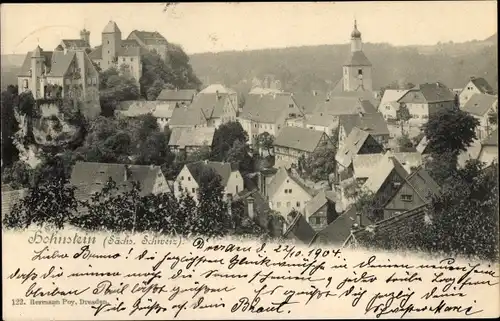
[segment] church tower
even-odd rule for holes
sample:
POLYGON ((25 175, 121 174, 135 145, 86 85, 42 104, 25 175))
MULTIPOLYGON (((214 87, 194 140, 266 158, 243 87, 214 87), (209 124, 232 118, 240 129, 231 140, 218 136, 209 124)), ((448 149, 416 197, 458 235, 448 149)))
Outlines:
POLYGON ((118 54, 121 47, 121 32, 117 25, 114 21, 109 21, 102 33, 102 56, 101 69, 105 70, 115 65, 118 54))
POLYGON ((362 44, 361 33, 358 29, 356 19, 354 22, 354 28, 351 34, 351 51, 349 59, 343 66, 343 91, 372 91, 372 65, 362 50, 362 44))
POLYGON ((80 31, 80 36, 81 40, 82 40, 86 41, 89 46, 90 46, 90 31, 89 31, 84 28, 84 29, 80 31))

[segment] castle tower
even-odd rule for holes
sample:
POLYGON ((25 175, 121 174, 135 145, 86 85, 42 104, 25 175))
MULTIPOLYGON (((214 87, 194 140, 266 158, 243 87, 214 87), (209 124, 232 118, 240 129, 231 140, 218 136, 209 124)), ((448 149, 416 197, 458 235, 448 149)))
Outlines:
POLYGON ((84 28, 84 29, 80 31, 80 38, 85 41, 86 41, 89 46, 90 46, 90 31, 89 31, 84 28))
POLYGON ((44 63, 44 58, 42 54, 42 49, 38 45, 33 52, 31 58, 31 84, 30 88, 35 99, 43 98, 43 95, 41 86, 41 82, 40 80, 42 76, 43 67, 44 63))
POLYGON ((114 21, 109 21, 102 33, 102 61, 101 65, 103 70, 105 70, 112 66, 114 66, 116 61, 117 56, 121 47, 121 32, 117 25, 114 21))
POLYGON ((354 28, 351 34, 351 52, 348 60, 343 67, 343 91, 372 91, 372 65, 362 50, 362 42, 361 33, 358 29, 356 19, 354 22, 354 28))

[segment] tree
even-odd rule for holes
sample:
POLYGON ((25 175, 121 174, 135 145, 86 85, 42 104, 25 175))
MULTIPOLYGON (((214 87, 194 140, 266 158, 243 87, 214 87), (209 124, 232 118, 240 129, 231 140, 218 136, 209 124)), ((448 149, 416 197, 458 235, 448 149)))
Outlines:
POLYGON ((63 228, 65 224, 70 223, 74 216, 77 208, 77 201, 74 194, 75 187, 67 185, 68 181, 62 177, 46 181, 29 188, 27 195, 16 204, 11 213, 8 213, 4 219, 4 223, 7 228, 27 228, 33 225, 54 227, 58 229, 63 228))
POLYGON ((6 166, 2 167, 2 184, 8 184, 14 189, 18 189, 27 188, 33 185, 34 181, 35 172, 29 165, 22 161, 18 160, 10 166, 6 166))
POLYGON ((267 132, 263 132, 257 136, 256 141, 258 147, 264 150, 269 154, 273 147, 274 143, 274 136, 270 134, 267 132))
POLYGON ((162 165, 166 164, 169 168, 174 160, 175 156, 170 150, 168 144, 167 136, 163 133, 158 131, 153 133, 141 144, 135 160, 135 164, 144 165, 162 165))
POLYGON ((225 160, 226 161, 232 164, 238 164, 238 167, 241 173, 248 173, 253 171, 253 160, 250 155, 250 151, 248 145, 238 140, 237 139, 234 143, 232 148, 228 151, 227 156, 225 160))
POLYGON ((477 138, 475 131, 476 127, 479 125, 479 121, 469 114, 459 109, 453 108, 442 108, 430 116, 428 121, 424 126, 424 133, 427 138, 430 152, 433 157, 439 157, 440 154, 447 154, 452 156, 451 160, 453 165, 456 166, 458 156, 461 151, 466 151, 467 147, 477 138))
POLYGON ((192 228, 192 234, 211 236, 222 236, 228 233, 230 226, 230 218, 227 210, 227 206, 223 199, 223 193, 224 189, 222 185, 220 176, 213 169, 203 169, 200 175, 200 184, 198 192, 198 196, 199 202, 197 210, 197 215, 190 225, 192 228))
POLYGON ((233 146, 235 141, 237 140, 244 143, 248 142, 248 135, 239 122, 228 122, 223 124, 216 129, 214 135, 212 147, 211 160, 216 161, 222 161, 226 160, 228 152, 233 146))
POLYGON ((137 100, 140 96, 139 88, 135 79, 123 75, 119 75, 119 73, 115 68, 111 68, 100 74, 100 92, 101 114, 107 117, 111 117, 114 116, 114 112, 121 101, 132 100, 137 100))
POLYGON ((498 125, 498 105, 496 105, 494 110, 491 111, 488 115, 488 120, 489 124, 494 125, 498 125))
POLYGON ((162 79, 158 79, 154 81, 154 83, 147 89, 146 96, 147 100, 156 100, 156 99, 161 92, 162 90, 166 88, 166 86, 163 80, 162 79))
POLYGON ((410 120, 411 119, 411 115, 405 103, 400 103, 399 109, 397 110, 396 115, 397 119, 400 121, 401 129, 401 134, 404 135, 404 123, 410 120))
POLYGON ((328 181, 330 174, 335 172, 336 168, 336 163, 335 159, 336 149, 331 146, 326 146, 323 148, 318 148, 312 153, 303 159, 302 168, 306 175, 308 177, 314 181, 328 181))
POLYGON ((401 152, 411 152, 415 151, 415 148, 412 141, 409 137, 408 134, 403 134, 403 135, 398 137, 397 140, 397 142, 401 152))
POLYGON ((1 95, 1 147, 2 167, 12 165, 19 157, 19 152, 14 143, 14 135, 19 129, 19 124, 14 113, 14 108, 18 103, 17 86, 8 86, 7 90, 3 91, 1 95))

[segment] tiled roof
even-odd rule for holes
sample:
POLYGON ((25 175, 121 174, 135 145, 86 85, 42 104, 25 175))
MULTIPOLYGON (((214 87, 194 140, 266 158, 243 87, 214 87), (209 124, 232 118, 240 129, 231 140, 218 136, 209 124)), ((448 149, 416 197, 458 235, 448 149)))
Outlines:
POLYGON ((368 179, 362 187, 376 194, 394 169, 398 174, 403 179, 408 176, 408 173, 395 157, 394 157, 390 151, 388 151, 373 170, 372 175, 370 175, 368 179))
POLYGON ((498 146, 498 129, 495 129, 490 135, 482 144, 484 146, 498 146))
POLYGON ((98 60, 102 59, 102 46, 96 46, 89 55, 90 58, 94 60, 98 60))
POLYGON ((309 152, 313 152, 317 147, 325 133, 323 132, 311 129, 291 126, 287 126, 282 128, 279 132, 275 139, 274 146, 289 147, 297 150, 309 152))
POLYGON ((221 182, 222 186, 226 186, 232 171, 232 168, 230 163, 221 162, 200 161, 186 164, 186 166, 197 183, 200 184, 200 178, 202 173, 204 169, 211 169, 215 171, 221 178, 221 182))
MULTIPOLYGON (((353 205, 349 209, 342 214, 336 219, 322 230, 316 233, 310 244, 343 244, 350 234, 352 226, 356 223, 356 209, 353 205)), ((361 215, 361 222, 364 226, 372 224, 371 220, 366 216, 363 212, 361 215)))
POLYGON ((187 101, 191 102, 196 94, 196 90, 192 89, 170 90, 172 89, 163 89, 160 93, 157 98, 157 100, 174 101, 187 101))
POLYGON ((306 217, 309 217, 314 214, 329 201, 336 203, 337 201, 337 196, 335 192, 330 190, 330 191, 325 190, 323 189, 315 196, 308 202, 305 208, 305 213, 306 217))
POLYGON ((253 87, 248 94, 251 95, 255 95, 278 94, 286 94, 291 95, 291 93, 286 93, 281 90, 277 89, 265 88, 257 87, 253 87))
POLYGON ((380 102, 380 105, 386 104, 387 103, 396 102, 408 92, 408 90, 400 90, 390 89, 386 89, 384 92, 384 94, 380 102))
POLYGON ((269 198, 272 198, 279 189, 283 183, 286 179, 290 179, 294 181, 298 185, 307 193, 313 197, 317 192, 311 188, 307 186, 297 177, 289 172, 284 168, 280 167, 277 172, 272 179, 267 187, 267 193, 269 198))
POLYGON ((121 32, 117 25, 114 21, 109 21, 108 23, 103 30, 102 33, 114 33, 116 32, 121 33, 121 32))
POLYGON ((484 116, 494 105, 498 101, 498 97, 493 95, 485 94, 473 94, 463 107, 463 110, 471 114, 478 116, 484 116))
POLYGON ((378 222, 376 224, 359 229, 353 232, 352 235, 359 245, 370 246, 370 236, 375 236, 379 235, 381 236, 390 234, 394 235, 403 233, 408 225, 412 223, 418 223, 422 225, 422 228, 425 228, 426 217, 428 214, 428 204, 423 205, 418 207, 378 222))
POLYGON ((169 142, 169 146, 178 146, 181 148, 194 146, 211 146, 212 144, 215 131, 215 128, 211 127, 201 127, 197 128, 187 127, 185 128, 173 128, 171 134, 169 142))
POLYGON ((143 48, 139 47, 125 46, 123 46, 118 50, 117 55, 119 57, 138 57, 145 53, 145 51, 143 48))
MULTIPOLYGON (((384 155, 383 152, 379 154, 365 154, 355 155, 353 158, 353 168, 356 178, 368 178, 374 170, 378 163, 383 159, 384 155)), ((400 163, 404 167, 406 171, 410 172, 412 167, 415 168, 422 165, 423 161, 423 158, 421 154, 417 152, 397 152, 392 154, 400 163)))
POLYGON ((234 94, 235 92, 235 91, 220 84, 212 84, 203 89, 200 93, 210 93, 214 94, 217 92, 220 94, 234 94))
POLYGON ((172 115, 172 119, 170 121, 170 126, 186 126, 205 125, 207 122, 207 116, 203 114, 202 110, 198 108, 190 108, 193 106, 180 106, 175 108, 172 115))
POLYGON ((71 174, 70 183, 79 189, 85 191, 85 194, 89 196, 95 192, 101 191, 104 185, 110 177, 114 180, 120 191, 124 190, 131 187, 131 182, 136 181, 140 183, 141 187, 141 195, 147 195, 152 193, 157 177, 163 175, 159 166, 128 165, 121 164, 86 162, 77 162, 74 166, 71 174), (126 175, 126 167, 129 166, 128 175, 126 175))
MULTIPOLYGON (((41 55, 44 59, 44 63, 48 71, 47 76, 58 77, 62 77, 67 71, 69 67, 75 56, 75 52, 69 50, 66 54, 61 51, 42 51, 41 55)), ((19 76, 28 76, 31 68, 31 62, 32 52, 28 52, 26 56, 20 71, 19 76)))
POLYGON ((142 115, 149 114, 153 112, 156 106, 154 101, 121 101, 120 104, 120 109, 115 112, 127 117, 136 117, 142 115))
POLYGON ((429 174, 426 169, 421 165, 418 169, 408 175, 405 179, 410 185, 424 200, 429 200, 430 195, 436 195, 440 194, 440 187, 437 183, 429 174))
POLYGON ((305 116, 306 122, 305 120, 306 125, 317 126, 329 127, 335 124, 336 120, 334 116, 326 114, 321 113, 323 112, 316 113, 318 112, 314 112, 305 116))
POLYGON ((493 94, 494 92, 493 88, 490 85, 485 79, 481 77, 477 78, 473 77, 470 81, 484 94, 493 94))
MULTIPOLYGON (((228 95, 221 93, 217 94, 213 93, 201 93, 195 96, 189 108, 203 111, 203 113, 207 119, 216 118, 221 117, 224 113, 224 107, 227 100, 231 103, 228 95)), ((234 109, 237 108, 233 106, 234 109)))
POLYGON ((86 48, 90 47, 86 40, 80 39, 63 39, 62 42, 65 48, 86 48))
POLYGON ((131 32, 131 34, 135 34, 139 39, 147 45, 157 45, 161 44, 164 45, 168 44, 167 40, 159 33, 155 31, 155 32, 135 30, 131 32))
POLYGON ((455 97, 455 93, 445 85, 439 82, 434 83, 428 83, 420 84, 409 90, 408 93, 401 97, 407 96, 406 95, 411 92, 420 91, 428 103, 450 101, 454 101, 455 97))
POLYGON ((312 228, 302 214, 298 213, 297 214, 285 232, 283 237, 289 239, 294 239, 304 244, 310 244, 310 243, 314 237, 315 233, 314 229, 312 228))
POLYGON ((298 106, 300 110, 307 114, 312 113, 316 108, 318 104, 326 101, 326 94, 322 93, 323 94, 319 93, 315 95, 312 93, 294 93, 293 98, 298 106))
POLYGON ((318 104, 314 112, 318 112, 335 116, 357 114, 361 112, 368 114, 377 112, 376 109, 370 101, 368 100, 361 99, 357 97, 332 97, 327 101, 318 104))
POLYGON ((381 113, 374 113, 372 114, 365 114, 343 115, 339 116, 339 125, 343 127, 347 136, 355 126, 375 136, 380 135, 389 135, 390 133, 386 121, 381 113))
MULTIPOLYGON (((288 111, 290 110, 289 105, 295 102, 292 97, 287 95, 248 95, 246 98, 245 104, 240 115, 241 118, 266 123, 275 123, 280 119, 286 117, 288 111)), ((300 113, 298 116, 302 114, 299 109, 294 108, 292 112, 297 114, 300 113)))
POLYGON ((344 66, 372 66, 371 62, 370 62, 366 56, 363 51, 356 51, 352 53, 348 59, 344 64, 344 66))
POLYGON ((164 103, 160 104, 157 104, 154 108, 152 115, 157 118, 171 118, 173 114, 173 112, 176 107, 177 106, 173 103, 164 103))
POLYGON ((360 128, 354 127, 351 131, 347 137, 344 144, 341 149, 339 149, 335 157, 336 161, 344 167, 348 167, 351 163, 354 156, 358 154, 359 150, 361 149, 363 145, 370 135, 368 132, 358 129, 360 128))
POLYGON ((132 39, 123 39, 121 42, 121 46, 124 47, 140 47, 140 44, 136 41, 138 40, 132 39))

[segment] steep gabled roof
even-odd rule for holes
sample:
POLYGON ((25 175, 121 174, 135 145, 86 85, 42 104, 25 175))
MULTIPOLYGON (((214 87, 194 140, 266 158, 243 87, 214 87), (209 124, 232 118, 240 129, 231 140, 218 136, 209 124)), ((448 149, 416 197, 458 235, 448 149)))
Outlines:
POLYGON ((63 39, 62 42, 65 48, 86 48, 90 47, 86 40, 80 39, 63 39))
POLYGON ((480 116, 484 116, 494 105, 498 101, 498 97, 493 95, 485 94, 473 94, 463 107, 463 110, 473 115, 480 116))
POLYGON ((216 118, 221 117, 224 113, 224 106, 228 100, 234 110, 236 107, 232 106, 231 100, 229 98, 228 94, 205 93, 201 93, 195 96, 190 106, 189 107, 190 109, 201 110, 207 119, 216 118))
POLYGON ((384 92, 384 94, 380 102, 380 105, 383 105, 387 103, 396 102, 408 92, 408 90, 387 89, 386 89, 384 92))
POLYGON ((470 80, 477 88, 479 90, 484 94, 494 94, 494 90, 493 89, 490 85, 484 78, 480 77, 476 78, 477 77, 472 77, 470 80))
POLYGON ((372 114, 365 114, 343 115, 339 116, 339 125, 343 127, 347 136, 355 126, 373 135, 389 135, 390 133, 386 121, 381 113, 374 113, 372 114))
POLYGON ((336 121, 336 117, 328 114, 323 114, 322 112, 316 113, 318 112, 314 112, 305 116, 305 123, 306 125, 317 126, 329 127, 334 125, 336 121))
MULTIPOLYGON (((343 244, 350 235, 352 227, 356 223, 357 215, 356 208, 352 205, 348 210, 343 213, 336 219, 322 230, 316 233, 310 245, 315 244, 343 244)), ((369 225, 373 222, 367 217, 365 213, 361 213, 361 223, 364 225, 369 225)))
POLYGON ((215 171, 220 177, 222 186, 226 186, 232 171, 232 168, 230 163, 221 162, 199 161, 198 162, 188 163, 186 166, 197 183, 200 184, 200 178, 203 171, 207 169, 211 169, 215 171))
MULTIPOLYGON (((147 45, 164 45, 168 44, 168 41, 158 32, 132 30, 131 35, 134 34, 144 43, 147 45)), ((130 38, 130 34, 129 37, 127 38, 130 38)))
POLYGON ((371 113, 377 113, 376 109, 370 101, 356 97, 349 97, 335 96, 337 97, 332 97, 327 101, 319 103, 314 111, 335 116, 357 114, 361 112, 366 114, 371 113))
POLYGON ((319 103, 325 102, 327 97, 325 93, 320 93, 316 94, 310 93, 294 93, 293 98, 295 101, 300 110, 307 114, 312 113, 316 108, 319 103))
POLYGON ((400 101, 404 97, 414 92, 420 92, 423 96, 427 103, 443 102, 448 101, 454 101, 455 97, 455 93, 445 85, 439 82, 434 83, 426 83, 417 85, 400 98, 400 101))
POLYGON ((94 60, 98 60, 102 59, 102 46, 96 46, 91 52, 89 55, 90 58, 94 60))
POLYGON ((337 201, 337 197, 338 197, 335 192, 331 190, 329 191, 323 189, 309 201, 305 207, 305 213, 306 217, 309 217, 314 214, 329 201, 336 203, 337 201))
POLYGON ((152 193, 157 177, 162 176, 162 172, 159 166, 127 165, 121 164, 86 162, 77 162, 73 167, 70 180, 70 183, 80 189, 83 189, 88 196, 94 192, 101 191, 104 185, 110 177, 114 180, 120 192, 131 187, 131 182, 136 181, 140 183, 141 187, 141 194, 146 195, 152 193), (126 176, 127 168, 129 173, 126 176))
POLYGON ((160 93, 157 98, 157 100, 174 101, 187 101, 191 102, 196 94, 196 90, 192 89, 185 89, 175 90, 167 89, 163 89, 160 93))
POLYGON ((173 128, 171 134, 169 141, 169 146, 177 146, 181 148, 190 147, 197 147, 206 146, 211 147, 215 131, 215 128, 211 127, 202 127, 196 128, 188 127, 180 128, 173 128))
MULTIPOLYGON (((244 107, 239 117, 241 118, 258 122, 269 123, 275 123, 282 118, 284 118, 290 109, 288 105, 295 104, 293 97, 289 95, 248 95, 246 98, 244 107)), ((293 113, 300 113, 298 116, 302 115, 300 109, 293 108, 293 113)))
MULTIPOLYGON (((379 154, 365 154, 355 155, 353 158, 353 167, 354 173, 357 178, 368 178, 374 170, 379 162, 383 159, 384 156, 383 152, 379 154)), ((408 172, 411 171, 411 167, 416 168, 422 165, 423 161, 423 158, 421 154, 417 152, 393 152, 393 155, 401 164, 408 172)))
POLYGON ((436 195, 440 194, 440 187, 437 183, 429 174, 426 169, 422 165, 414 171, 408 175, 405 179, 405 181, 409 182, 411 187, 422 197, 427 200, 428 200, 431 195, 436 195))
POLYGON ((393 170, 403 179, 408 176, 408 173, 395 157, 393 156, 391 152, 387 152, 381 160, 374 169, 372 174, 365 183, 362 187, 376 194, 380 189, 389 176, 393 171, 393 170))
POLYGON ((197 108, 190 108, 193 106, 180 106, 175 108, 172 114, 172 117, 170 121, 170 126, 188 126, 205 125, 207 122, 208 116, 205 115, 201 109, 197 108))
POLYGON ((351 163, 354 156, 358 154, 358 153, 370 135, 368 132, 358 129, 360 128, 354 127, 346 139, 344 144, 341 149, 339 149, 335 157, 336 161, 344 167, 348 167, 351 163))
POLYGON ((312 189, 307 186, 297 177, 296 177, 284 168, 280 167, 270 182, 267 188, 267 193, 269 198, 272 198, 277 191, 278 191, 281 186, 287 179, 291 179, 295 183, 301 187, 304 191, 313 197, 316 193, 316 191, 312 189))
POLYGON ((311 129, 291 126, 286 126, 281 129, 276 138, 274 144, 276 146, 292 148, 297 150, 309 152, 313 152, 317 147, 322 139, 326 134, 323 132, 311 129))
POLYGON ((218 92, 220 94, 232 94, 236 93, 234 90, 226 87, 221 84, 212 84, 203 89, 200 93, 210 93, 214 94, 218 92))
POLYGON ((295 239, 300 242, 307 245, 311 242, 314 237, 315 233, 314 229, 312 228, 302 214, 298 213, 297 214, 290 224, 290 225, 287 229, 283 235, 284 238, 295 239))

